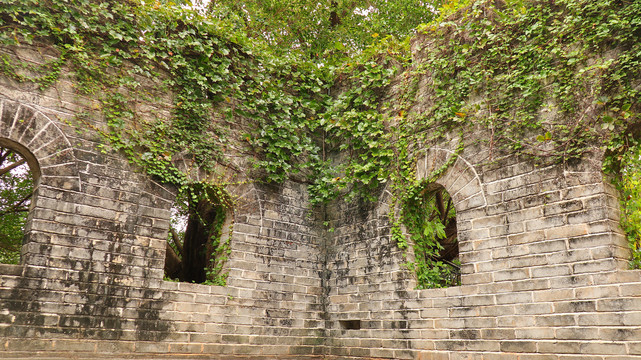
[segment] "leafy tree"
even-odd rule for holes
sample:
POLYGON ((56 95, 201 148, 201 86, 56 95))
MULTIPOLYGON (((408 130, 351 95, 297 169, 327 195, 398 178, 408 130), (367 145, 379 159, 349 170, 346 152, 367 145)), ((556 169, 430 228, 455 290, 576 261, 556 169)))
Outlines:
POLYGON ((20 253, 29 204, 33 191, 33 180, 26 161, 16 151, 6 148, 0 147, 0 220, 0 263, 18 264, 20 260, 20 253))
POLYGON ((402 39, 415 33, 415 28, 422 23, 427 23, 434 19, 444 0, 264 0, 223 0, 210 2, 208 10, 215 18, 233 18, 237 27, 244 28, 248 35, 265 41, 274 52, 281 53, 297 52, 310 59, 320 62, 328 62, 328 56, 339 59, 343 56, 355 54, 381 37, 392 36, 402 39))

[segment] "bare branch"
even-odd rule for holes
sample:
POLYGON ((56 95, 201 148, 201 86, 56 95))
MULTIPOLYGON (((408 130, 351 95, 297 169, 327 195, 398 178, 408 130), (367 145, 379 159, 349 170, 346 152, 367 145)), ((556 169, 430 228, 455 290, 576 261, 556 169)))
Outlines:
POLYGON ((25 159, 21 159, 21 160, 8 166, 8 167, 0 169, 0 176, 2 176, 12 170, 26 163, 26 161, 25 159))

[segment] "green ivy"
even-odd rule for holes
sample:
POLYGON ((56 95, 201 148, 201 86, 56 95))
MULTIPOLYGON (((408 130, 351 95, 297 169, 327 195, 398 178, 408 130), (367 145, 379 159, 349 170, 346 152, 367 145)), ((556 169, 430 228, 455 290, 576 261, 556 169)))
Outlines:
POLYGON ((335 198, 340 194, 345 194, 348 201, 357 197, 372 201, 377 199, 377 189, 389 179, 394 157, 396 131, 390 118, 391 108, 381 99, 396 74, 408 64, 409 44, 405 42, 399 42, 391 37, 386 37, 370 47, 356 58, 342 67, 331 69, 341 91, 332 97, 323 113, 318 120, 320 132, 321 148, 320 161, 316 162, 310 190, 312 194, 312 203, 325 202, 335 198), (339 164, 333 166, 331 158, 338 154, 346 154, 346 159, 339 164))
POLYGON ((626 234, 630 248, 632 251, 631 268, 637 269, 641 268, 641 159, 641 145, 637 139, 630 139, 630 145, 619 161, 623 166, 618 177, 615 178, 615 182, 620 194, 621 210, 621 225, 623 230, 626 234))
MULTIPOLYGON (((442 254, 445 250, 443 242, 447 237, 446 226, 452 222, 456 222, 456 212, 446 191, 441 188, 430 188, 430 182, 425 182, 415 188, 411 193, 406 196, 401 217, 413 245, 414 255, 414 260, 406 265, 416 273, 417 288, 435 288, 460 285, 460 263, 457 255, 453 260, 443 258, 442 254), (437 204, 436 192, 440 192, 443 202, 446 206, 441 210, 437 204)), ((456 242, 451 246, 459 246, 456 242)))
POLYGON ((59 57, 61 58, 36 65, 22 61, 16 64, 14 59, 9 58, 9 56, 4 54, 0 55, 0 72, 21 83, 26 82, 31 82, 37 84, 38 89, 46 89, 58 80, 62 65, 64 62, 64 53, 59 57))

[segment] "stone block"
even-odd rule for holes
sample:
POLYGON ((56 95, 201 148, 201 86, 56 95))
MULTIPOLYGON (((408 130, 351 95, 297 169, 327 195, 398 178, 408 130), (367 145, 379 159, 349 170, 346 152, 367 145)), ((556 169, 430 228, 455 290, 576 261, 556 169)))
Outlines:
POLYGON ((609 339, 607 338, 601 338, 599 334, 599 329, 596 327, 573 327, 571 328, 562 328, 556 329, 556 333, 555 338, 559 340, 598 340, 609 339))
POLYGON ((581 344, 581 354, 607 355, 624 355, 628 354, 627 349, 625 343, 603 342, 598 342, 588 341, 581 344))
POLYGON ((493 274, 494 281, 510 281, 526 279, 531 277, 530 270, 526 268, 526 269, 501 270, 495 271, 493 274))
POLYGON ((500 341, 500 347, 501 351, 506 352, 519 353, 523 352, 527 353, 527 352, 531 353, 537 351, 537 343, 533 341, 520 341, 515 340, 511 341, 500 341))

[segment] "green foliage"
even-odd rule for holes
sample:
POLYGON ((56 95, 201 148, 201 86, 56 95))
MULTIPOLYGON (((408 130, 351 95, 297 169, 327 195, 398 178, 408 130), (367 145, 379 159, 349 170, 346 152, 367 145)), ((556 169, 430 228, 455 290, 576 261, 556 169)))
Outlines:
POLYGON ((232 19, 238 29, 243 29, 251 37, 263 40, 274 53, 281 54, 294 52, 300 56, 315 62, 336 64, 341 62, 345 56, 354 56, 383 37, 392 36, 403 39, 415 34, 415 27, 422 23, 431 21, 435 16, 435 10, 442 4, 441 0, 424 1, 420 0, 397 0, 393 1, 381 0, 296 0, 292 1, 274 0, 249 0, 233 1, 211 1, 208 10, 214 17, 221 19, 232 19))
POLYGON ((332 153, 344 153, 348 155, 344 163, 334 166, 327 162, 317 163, 316 172, 310 189, 313 195, 312 202, 321 202, 330 200, 342 193, 347 195, 348 200, 359 196, 373 201, 377 195, 376 189, 388 180, 390 169, 394 156, 394 139, 395 133, 387 113, 391 110, 385 104, 381 104, 381 97, 391 80, 408 60, 409 46, 407 42, 399 42, 389 37, 370 47, 351 62, 340 68, 332 69, 345 90, 332 98, 325 111, 318 120, 322 134, 322 149, 321 160, 326 161, 332 153))
MULTIPOLYGON (((458 246, 456 224, 456 212, 450 197, 443 187, 434 182, 453 165, 464 148, 464 144, 462 140, 451 157, 443 164, 420 182, 416 180, 415 167, 415 158, 407 156, 407 150, 400 151, 398 158, 404 160, 400 161, 392 174, 392 190, 395 195, 392 199, 392 210, 389 215, 391 222, 391 238, 403 251, 412 245, 414 253, 414 260, 406 264, 408 268, 416 273, 417 287, 421 289, 454 286, 460 284, 460 263, 458 259, 458 246), (401 209, 398 217, 394 209, 401 209)), ((399 144, 404 144, 403 149, 407 149, 407 139, 411 137, 406 135, 399 140, 399 144)))
POLYGON ((20 155, 14 151, 6 148, 0 147, 0 217, 3 221, 0 221, 0 263, 18 264, 20 261, 20 255, 27 216, 27 211, 33 191, 33 183, 32 174, 20 155))
MULTIPOLYGON (((625 232, 632 254, 630 265, 631 269, 641 269, 641 145, 637 128, 630 131, 619 134, 612 139, 608 145, 608 151, 604 160, 603 169, 605 173, 610 175, 613 184, 618 190, 621 211, 620 220, 621 229, 625 232)), ((624 111, 629 111, 628 106, 624 111)))
POLYGON ((421 289, 444 287, 455 285, 460 285, 460 264, 457 250, 455 256, 445 256, 446 251, 452 252, 454 247, 458 248, 456 241, 456 213, 448 193, 439 187, 430 187, 428 183, 417 187, 407 196, 403 206, 401 217, 413 245, 415 260, 408 264, 409 268, 416 272, 417 278, 417 287, 421 289), (447 243, 447 239, 454 236, 453 242, 447 243), (453 235, 448 233, 453 231, 453 235))
POLYGON ((567 0, 550 2, 526 1, 509 3, 499 7, 478 1, 466 9, 458 20, 423 29, 435 40, 426 60, 417 66, 417 72, 428 74, 434 81, 433 106, 420 118, 429 119, 415 125, 418 131, 434 126, 456 128, 471 122, 485 125, 491 132, 490 147, 500 150, 513 151, 546 160, 561 161, 579 157, 589 147, 585 146, 600 136, 599 130, 608 119, 599 117, 600 109, 625 98, 630 103, 638 101, 638 92, 633 90, 628 81, 636 76, 632 69, 639 63, 639 5, 635 2, 598 1, 567 0), (618 53, 603 57, 599 54, 612 48, 615 43, 618 53))
POLYGON ((306 63, 289 63, 282 60, 273 59, 268 65, 272 72, 259 79, 260 87, 243 99, 248 105, 244 114, 258 122, 260 126, 256 131, 245 133, 251 145, 263 151, 264 156, 256 162, 256 167, 267 172, 266 181, 281 182, 289 176, 309 167, 310 163, 301 160, 317 161, 319 148, 313 140, 312 131, 318 126, 316 120, 327 98, 324 94, 327 86, 318 70, 306 63))
MULTIPOLYGON (((231 251, 229 237, 222 239, 223 227, 226 221, 226 215, 230 212, 233 205, 232 199, 222 188, 202 183, 198 183, 184 186, 179 189, 173 209, 176 213, 172 217, 172 228, 176 228, 178 224, 176 224, 178 218, 185 222, 186 228, 177 231, 180 239, 169 238, 170 244, 177 250, 178 246, 175 242, 179 240, 184 248, 187 232, 194 230, 189 228, 189 222, 197 221, 200 225, 198 229, 202 229, 203 233, 191 234, 205 239, 200 255, 206 262, 204 284, 222 286, 226 285, 227 273, 223 271, 223 267, 231 251), (204 209, 216 215, 212 220, 210 214, 201 213, 204 209), (208 203, 204 207, 203 203, 208 203)), ((189 263, 182 266, 189 266, 189 263)))
POLYGON ((621 207, 622 211, 621 216, 621 226, 627 236, 632 253, 631 268, 637 269, 641 268, 641 144, 635 140, 628 150, 623 156, 621 160, 623 167, 617 183, 620 194, 621 207))

